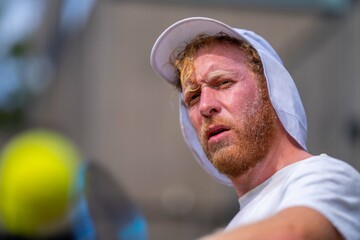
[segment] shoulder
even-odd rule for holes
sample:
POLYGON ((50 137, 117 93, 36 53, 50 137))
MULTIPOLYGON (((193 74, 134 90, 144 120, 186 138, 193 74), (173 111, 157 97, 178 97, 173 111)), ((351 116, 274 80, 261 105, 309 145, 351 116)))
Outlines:
POLYGON ((310 183, 325 184, 342 184, 347 183, 352 185, 348 186, 350 187, 360 186, 360 173, 353 167, 344 161, 333 158, 325 154, 320 155, 311 157, 305 160, 295 163, 289 181, 293 183, 297 181, 302 181, 310 183))
POLYGON ((345 162, 322 154, 296 163, 291 167, 292 171, 287 180, 284 199, 280 204, 281 209, 297 206, 302 206, 309 207, 319 212, 323 215, 348 239, 360 239, 360 235, 357 230, 360 229, 360 175, 357 170, 345 162))
POLYGON ((286 192, 297 195, 298 194, 303 194, 302 198, 307 197, 311 199, 326 197, 339 199, 354 195, 360 200, 360 174, 356 169, 344 161, 336 159, 324 154, 318 156, 314 156, 302 161, 296 163, 291 167, 291 171, 285 184, 286 188, 286 192))

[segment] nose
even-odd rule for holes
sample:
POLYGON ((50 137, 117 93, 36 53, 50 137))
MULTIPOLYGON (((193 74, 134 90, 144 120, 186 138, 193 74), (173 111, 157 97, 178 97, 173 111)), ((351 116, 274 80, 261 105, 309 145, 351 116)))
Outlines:
POLYGON ((199 110, 202 116, 207 117, 207 118, 212 116, 220 112, 220 104, 216 97, 216 95, 215 90, 212 89, 208 87, 204 87, 202 90, 200 101, 199 110))

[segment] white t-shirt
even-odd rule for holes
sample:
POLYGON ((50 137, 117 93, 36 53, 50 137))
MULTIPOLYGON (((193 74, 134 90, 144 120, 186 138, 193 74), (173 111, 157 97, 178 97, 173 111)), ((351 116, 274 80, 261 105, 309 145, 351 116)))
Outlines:
POLYGON ((266 181, 247 193, 239 199, 240 210, 225 229, 228 230, 238 226, 255 222, 271 216, 286 208, 297 206, 305 206, 316 210, 324 215, 338 230, 347 240, 360 240, 360 176, 359 172, 345 162, 330 157, 322 153, 320 156, 314 156, 302 161, 297 162, 286 167, 277 172, 270 178, 266 181))

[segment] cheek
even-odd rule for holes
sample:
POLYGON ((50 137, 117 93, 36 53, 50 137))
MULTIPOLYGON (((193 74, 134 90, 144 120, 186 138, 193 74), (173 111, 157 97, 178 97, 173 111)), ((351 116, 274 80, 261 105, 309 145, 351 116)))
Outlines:
POLYGON ((200 131, 201 127, 201 121, 200 114, 198 113, 194 110, 189 110, 188 113, 190 121, 196 133, 198 133, 200 131))
POLYGON ((249 86, 248 88, 243 88, 240 90, 235 91, 230 94, 224 94, 224 105, 230 113, 238 115, 249 114, 250 114, 249 111, 252 111, 253 107, 257 104, 258 95, 256 89, 252 88, 254 87, 249 86))

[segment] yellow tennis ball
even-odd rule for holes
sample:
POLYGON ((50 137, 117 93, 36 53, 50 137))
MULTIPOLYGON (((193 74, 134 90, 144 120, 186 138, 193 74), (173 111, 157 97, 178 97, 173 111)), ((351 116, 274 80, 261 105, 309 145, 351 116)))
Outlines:
POLYGON ((18 135, 5 145, 0 156, 0 219, 5 229, 9 232, 18 235, 31 236, 48 233, 55 229, 65 221, 76 197, 76 189, 77 174, 79 166, 80 154, 74 145, 65 137, 53 131, 38 129, 27 131, 18 135))

